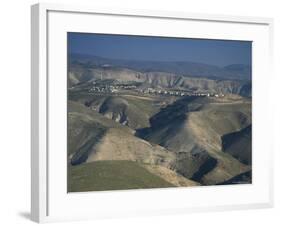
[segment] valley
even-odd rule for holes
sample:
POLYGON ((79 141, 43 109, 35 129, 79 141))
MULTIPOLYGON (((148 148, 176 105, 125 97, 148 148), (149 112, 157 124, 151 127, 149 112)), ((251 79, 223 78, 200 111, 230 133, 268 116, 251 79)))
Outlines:
MULTIPOLYGON (((111 61, 89 61, 84 60, 70 62, 68 76, 68 191, 90 191, 172 187, 218 185, 251 183, 251 143, 252 119, 251 82, 240 74, 239 79, 233 79, 234 74, 229 72, 228 77, 220 77, 223 70, 215 76, 198 76, 174 72, 170 70, 157 71, 140 68, 141 64, 134 65, 117 62, 118 66, 113 65, 111 61)), ((232 65, 228 70, 234 70, 232 65)))

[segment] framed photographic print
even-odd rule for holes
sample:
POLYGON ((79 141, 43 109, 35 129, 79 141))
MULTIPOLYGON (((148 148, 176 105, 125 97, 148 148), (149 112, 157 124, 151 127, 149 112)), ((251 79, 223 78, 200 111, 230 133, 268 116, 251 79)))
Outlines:
POLYGON ((269 95, 271 78, 272 34, 272 19, 168 12, 96 9, 48 4, 32 5, 32 198, 31 205, 32 219, 37 222, 145 215, 180 213, 198 211, 272 207, 273 203, 272 180, 272 143, 270 133, 272 129, 269 95))

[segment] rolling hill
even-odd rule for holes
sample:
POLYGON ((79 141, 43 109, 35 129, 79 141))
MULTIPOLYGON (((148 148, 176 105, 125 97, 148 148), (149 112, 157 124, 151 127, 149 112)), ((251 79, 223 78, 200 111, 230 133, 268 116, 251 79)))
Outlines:
POLYGON ((69 105, 69 118, 68 122, 69 130, 68 138, 69 142, 68 147, 69 145, 69 160, 72 165, 77 165, 85 162, 89 162, 105 160, 126 160, 135 161, 152 164, 159 164, 172 169, 175 159, 174 154, 166 150, 162 147, 158 145, 153 145, 146 141, 134 136, 133 131, 128 127, 115 122, 93 111, 89 110, 84 106, 78 103, 70 102, 69 105))
POLYGON ((68 141, 68 171, 69 179, 68 186, 70 191, 110 190, 115 189, 128 189, 181 186, 195 186, 200 184, 186 178, 174 171, 175 163, 175 154, 156 144, 152 144, 135 136, 134 131, 128 127, 109 119, 77 102, 69 101, 68 107, 69 111, 68 128, 69 126, 68 141))
POLYGON ((242 99, 230 102, 226 100, 218 102, 211 98, 203 97, 186 97, 179 100, 168 106, 155 115, 150 119, 151 127, 144 129, 138 131, 137 135, 151 143, 156 143, 166 148, 176 154, 176 171, 188 178, 195 180, 203 184, 209 184, 218 183, 229 179, 236 175, 244 172, 250 168, 240 162, 231 155, 223 152, 222 141, 222 135, 241 130, 251 124, 251 105, 249 101, 242 99))
POLYGON ((78 191, 124 189, 182 186, 190 186, 243 183, 251 183, 251 133, 252 129, 251 80, 251 67, 244 65, 229 65, 225 67, 220 67, 190 62, 157 62, 131 61, 108 59, 92 56, 82 56, 76 55, 69 61, 68 70, 68 159, 69 191, 78 191), (148 90, 153 90, 153 92, 144 92, 148 90))

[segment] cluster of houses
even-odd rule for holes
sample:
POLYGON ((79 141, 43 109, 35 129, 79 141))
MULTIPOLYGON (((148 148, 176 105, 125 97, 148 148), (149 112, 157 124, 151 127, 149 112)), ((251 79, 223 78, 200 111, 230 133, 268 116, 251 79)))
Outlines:
POLYGON ((90 88, 89 92, 98 92, 111 93, 115 93, 119 91, 120 90, 132 90, 136 89, 136 86, 134 85, 106 85, 104 86, 94 86, 90 88))
POLYGON ((140 93, 149 94, 163 95, 176 96, 198 96, 219 97, 223 97, 224 95, 225 94, 210 93, 206 93, 192 92, 194 93, 182 91, 164 90, 159 90, 151 88, 146 88, 148 89, 142 89, 138 90, 140 93))
POLYGON ((119 90, 111 86, 100 87, 98 86, 93 86, 93 87, 89 89, 90 94, 91 93, 93 92, 97 92, 100 93, 98 92, 105 93, 103 92, 110 93, 115 93, 119 90))
POLYGON ((107 85, 103 86, 94 86, 90 88, 89 92, 92 93, 116 93, 120 91, 121 90, 134 90, 140 93, 145 94, 163 95, 174 96, 182 96, 180 97, 187 96, 198 96, 219 97, 223 97, 224 95, 225 94, 210 93, 206 93, 194 92, 192 93, 187 91, 177 90, 169 90, 149 88, 143 89, 139 89, 134 85, 107 85))

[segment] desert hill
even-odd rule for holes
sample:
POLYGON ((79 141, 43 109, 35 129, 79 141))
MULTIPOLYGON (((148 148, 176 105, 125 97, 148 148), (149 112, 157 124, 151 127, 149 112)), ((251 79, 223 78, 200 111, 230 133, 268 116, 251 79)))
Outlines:
MULTIPOLYGON (((122 177, 123 182, 113 182, 117 187, 128 186, 134 188, 142 188, 145 184, 151 182, 150 187, 173 186, 194 186, 199 184, 182 176, 174 171, 175 163, 175 154, 156 144, 152 144, 135 136, 134 131, 128 127, 109 119, 77 102, 69 101, 69 118, 68 122, 69 130, 69 151, 68 153, 71 178, 70 183, 71 190, 82 189, 82 191, 92 190, 96 183, 90 182, 94 177, 102 183, 104 188, 107 178, 102 178, 95 172, 91 173, 94 168, 98 172, 103 168, 102 163, 108 165, 108 170, 114 169, 122 163, 123 170, 119 169, 113 174, 118 178, 122 177), (130 175, 124 172, 127 166, 133 169, 130 175), (77 176, 81 170, 85 173, 83 177, 77 176), (138 179, 131 179, 134 175, 138 179), (90 170, 90 174, 86 173, 87 170, 90 170), (133 175, 136 169, 137 174, 133 175), (128 175, 128 181, 125 180, 128 175)), ((105 187, 110 188, 108 185, 105 187)))
POLYGON ((148 142, 133 135, 133 130, 127 127, 106 118, 93 111, 89 110, 83 105, 78 103, 70 102, 69 105, 70 112, 68 124, 70 128, 69 139, 69 156, 70 160, 73 165, 100 160, 127 160, 143 162, 143 163, 158 164, 163 165, 169 168, 173 167, 175 157, 174 154, 168 151, 164 148, 158 145, 152 145, 148 142), (83 116, 82 114, 75 111, 83 112, 83 116))
POLYGON ((227 180, 236 175, 245 171, 249 168, 237 160, 230 155, 222 152, 222 136, 229 133, 240 130, 248 126, 251 122, 250 102, 238 100, 233 102, 215 102, 212 98, 202 97, 186 97, 179 100, 168 106, 155 115, 150 119, 151 127, 138 131, 138 135, 152 143, 158 144, 166 148, 176 154, 177 164, 176 169, 180 174, 204 184, 217 183, 227 180))

